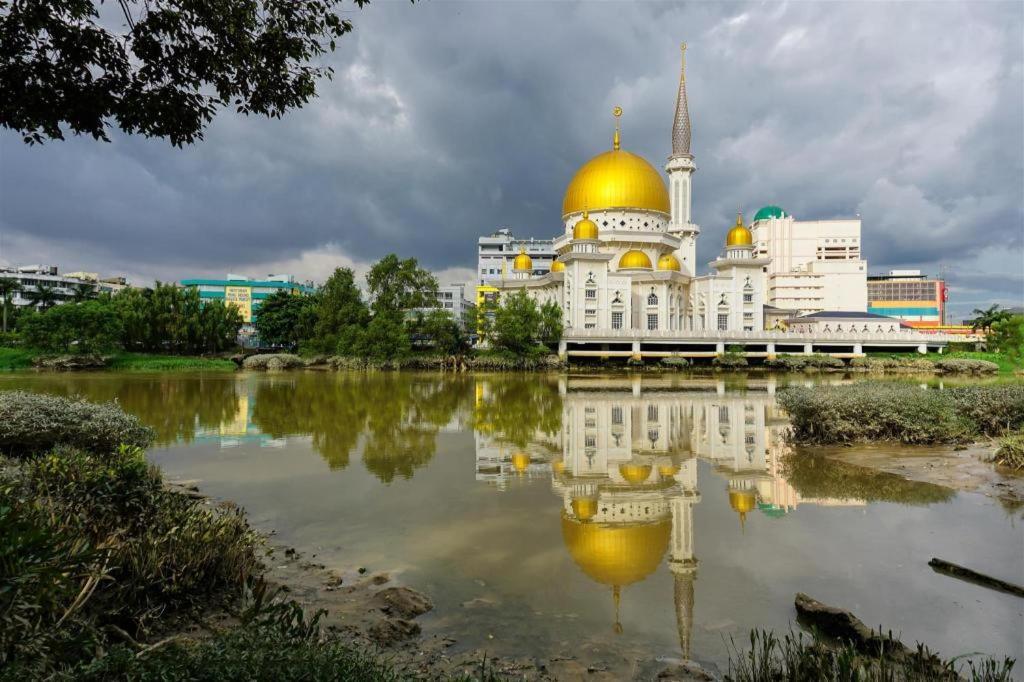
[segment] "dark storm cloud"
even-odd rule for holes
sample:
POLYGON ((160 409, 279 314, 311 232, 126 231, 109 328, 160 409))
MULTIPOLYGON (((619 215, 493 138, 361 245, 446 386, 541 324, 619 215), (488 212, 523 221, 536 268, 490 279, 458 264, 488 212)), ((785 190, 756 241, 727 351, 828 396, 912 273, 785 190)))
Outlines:
POLYGON ((699 257, 706 262, 715 255, 734 212, 777 202, 802 219, 863 215, 865 248, 873 271, 908 264, 932 271, 943 261, 988 281, 974 295, 1018 296, 1023 224, 1021 188, 1024 183, 1022 7, 1019 3, 670 5, 649 4, 427 3, 375 5, 352 15, 358 29, 332 58, 337 73, 315 102, 277 122, 220 115, 203 143, 181 151, 163 142, 117 136, 110 145, 79 139, 28 148, 11 133, 0 134, 0 221, 9 260, 50 261, 60 254, 63 266, 168 276, 310 262, 303 253, 343 254, 363 263, 390 251, 416 256, 433 269, 475 265, 475 239, 503 224, 524 235, 551 236, 559 230, 562 191, 577 166, 610 145, 612 105, 623 105, 623 145, 661 166, 667 154, 678 71, 678 42, 688 40, 688 79, 696 158, 694 214, 703 229, 699 257), (1000 247, 994 261, 984 250, 1000 247))

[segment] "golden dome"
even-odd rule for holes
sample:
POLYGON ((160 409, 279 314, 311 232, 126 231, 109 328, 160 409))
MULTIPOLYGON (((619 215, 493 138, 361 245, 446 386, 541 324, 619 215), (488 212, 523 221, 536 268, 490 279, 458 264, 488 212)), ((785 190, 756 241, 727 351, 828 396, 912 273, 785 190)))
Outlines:
POLYGON ((637 250, 629 250, 619 259, 618 269, 652 269, 652 264, 650 259, 644 252, 637 250))
POLYGON ((513 270, 519 272, 528 271, 532 271, 533 267, 532 264, 532 260, 523 247, 515 258, 513 265, 513 270))
POLYGON ((571 506, 574 516, 581 521, 587 521, 591 519, 597 514, 598 508, 598 502, 596 498, 592 497, 574 497, 571 501, 571 506))
POLYGON ((551 464, 551 468, 556 475, 560 475, 564 472, 565 468, 565 463, 561 460, 557 460, 551 464))
POLYGON ((531 462, 531 458, 527 453, 521 452, 517 452, 512 455, 511 460, 513 466, 516 471, 520 473, 525 472, 531 462))
POLYGON ((678 466, 671 464, 666 464, 659 466, 658 471, 660 476, 664 478, 669 478, 673 477, 677 474, 680 469, 678 466))
POLYGON ((596 223, 589 219, 587 211, 584 211, 583 218, 574 225, 573 232, 573 238, 582 240, 585 239, 591 240, 598 239, 599 231, 596 223))
POLYGON ((564 272, 565 268, 565 263, 557 260, 552 263, 550 271, 553 272, 564 272))
POLYGON ((578 522, 563 514, 562 519, 563 540, 575 563, 593 580, 606 585, 623 586, 642 580, 656 570, 668 546, 671 532, 670 519, 648 524, 615 525, 578 522))
POLYGON ((729 502, 732 509, 741 514, 745 514, 753 510, 756 506, 756 496, 754 490, 729 490, 729 502))
POLYGON ((681 265, 675 255, 668 253, 659 257, 657 264, 657 269, 664 271, 681 271, 681 265))
POLYGON ((742 215, 740 212, 737 216, 736 222, 732 229, 728 232, 726 242, 726 247, 739 246, 748 246, 752 245, 752 233, 743 223, 742 215))
POLYGON ((642 157, 620 149, 614 149, 593 157, 579 169, 567 187, 563 201, 563 217, 588 209, 595 211, 613 209, 643 209, 668 214, 670 210, 669 195, 664 181, 658 171, 642 157))
POLYGON ((645 465, 630 463, 623 463, 619 465, 619 472, 626 481, 633 485, 640 485, 647 481, 650 476, 652 469, 651 465, 645 465))

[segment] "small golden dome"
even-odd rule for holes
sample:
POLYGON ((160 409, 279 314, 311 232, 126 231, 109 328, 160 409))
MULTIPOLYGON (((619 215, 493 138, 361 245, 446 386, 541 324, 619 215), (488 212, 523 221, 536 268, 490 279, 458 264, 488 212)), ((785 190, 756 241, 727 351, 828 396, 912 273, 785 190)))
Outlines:
POLYGON ((583 218, 574 225, 573 232, 573 238, 580 240, 594 240, 598 239, 599 232, 598 227, 588 216, 588 212, 584 210, 583 218))
POLYGON ((748 246, 752 245, 752 233, 743 223, 742 214, 738 212, 736 222, 732 229, 728 232, 726 242, 726 247, 741 246, 748 246))
POLYGON ((664 271, 681 271, 681 265, 675 255, 670 253, 660 256, 657 263, 657 269, 664 271))
POLYGON ((732 509, 741 514, 745 514, 753 510, 756 506, 756 493, 752 490, 729 490, 729 502, 732 509))
POLYGON ((587 521, 591 519, 597 514, 598 508, 598 502, 596 498, 590 497, 574 497, 571 501, 571 506, 574 516, 581 521, 587 521))
POLYGON ((556 475, 560 475, 564 472, 565 468, 565 463, 561 460, 557 460, 551 464, 551 468, 556 475))
POLYGON ((671 464, 666 464, 659 466, 658 471, 660 476, 664 478, 669 478, 673 477, 677 474, 680 469, 678 466, 671 464))
POLYGON ((591 523, 581 523, 563 514, 562 519, 563 540, 575 563, 592 579, 605 585, 624 586, 643 580, 657 569, 669 544, 671 529, 670 519, 648 524, 615 525, 591 523))
POLYGON ((511 461, 515 470, 520 473, 525 472, 531 463, 531 458, 526 452, 517 452, 512 455, 511 461))
POLYGON ((571 180, 565 192, 563 203, 563 217, 588 209, 597 211, 612 209, 639 209, 659 212, 667 215, 670 211, 669 195, 664 181, 658 171, 642 157, 620 149, 614 149, 596 156, 583 165, 571 180))
POLYGON ((553 272, 565 272, 565 263, 557 260, 552 263, 550 271, 553 272))
POLYGON ((618 265, 618 269, 652 269, 652 264, 650 259, 644 252, 637 250, 629 250, 621 258, 618 265))
POLYGON ((652 469, 651 465, 628 463, 619 464, 619 472, 626 481, 633 485, 640 485, 646 482, 650 476, 652 469))
POLYGON ((525 248, 520 250, 520 253, 515 257, 513 265, 513 270, 519 272, 528 272, 533 270, 532 260, 526 252, 525 248))

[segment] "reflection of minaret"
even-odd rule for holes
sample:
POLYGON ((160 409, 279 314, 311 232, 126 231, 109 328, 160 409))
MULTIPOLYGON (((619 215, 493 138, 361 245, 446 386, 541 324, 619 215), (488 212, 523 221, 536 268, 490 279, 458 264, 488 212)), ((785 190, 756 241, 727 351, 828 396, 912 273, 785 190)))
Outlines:
POLYGON ((672 518, 672 539, 669 565, 674 577, 674 603, 680 647, 684 659, 690 659, 694 603, 694 582, 696 578, 697 561, 694 556, 693 535, 693 506, 701 501, 701 496, 697 488, 697 458, 691 458, 682 464, 676 477, 681 489, 681 494, 671 500, 672 518))

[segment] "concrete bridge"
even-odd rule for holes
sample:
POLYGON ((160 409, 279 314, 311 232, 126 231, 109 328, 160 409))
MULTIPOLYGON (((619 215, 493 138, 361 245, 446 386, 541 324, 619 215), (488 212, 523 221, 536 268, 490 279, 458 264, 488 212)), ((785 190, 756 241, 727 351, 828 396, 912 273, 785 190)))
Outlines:
POLYGON ((929 334, 913 331, 887 332, 824 332, 802 333, 782 331, 758 331, 726 332, 714 330, 688 331, 647 331, 630 329, 616 330, 592 330, 566 329, 559 344, 559 355, 572 357, 711 358, 736 348, 745 356, 753 358, 774 356, 780 354, 825 354, 841 358, 861 357, 870 352, 943 352, 951 338, 947 335, 929 334))

